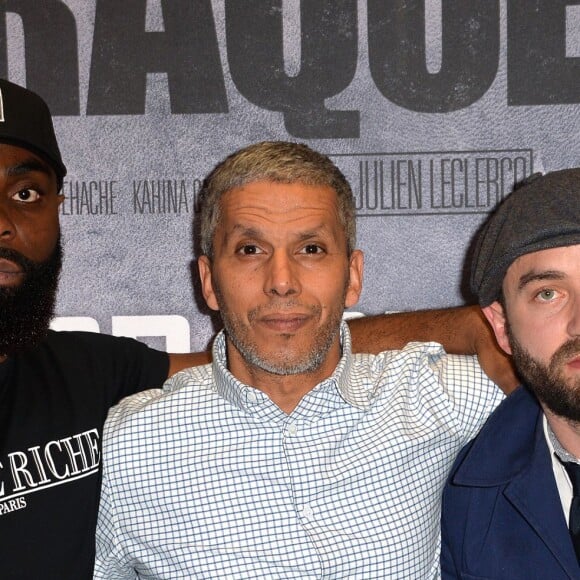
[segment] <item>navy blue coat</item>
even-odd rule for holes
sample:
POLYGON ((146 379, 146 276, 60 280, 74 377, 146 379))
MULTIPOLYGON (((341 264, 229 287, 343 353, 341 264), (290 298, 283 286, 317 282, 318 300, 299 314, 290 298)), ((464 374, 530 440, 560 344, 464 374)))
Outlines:
POLYGON ((580 579, 580 570, 568 531, 552 468, 551 459, 542 428, 543 414, 537 400, 524 388, 520 388, 498 407, 475 440, 465 447, 456 461, 444 490, 442 514, 442 575, 444 579, 458 578, 467 579, 545 580, 580 579))

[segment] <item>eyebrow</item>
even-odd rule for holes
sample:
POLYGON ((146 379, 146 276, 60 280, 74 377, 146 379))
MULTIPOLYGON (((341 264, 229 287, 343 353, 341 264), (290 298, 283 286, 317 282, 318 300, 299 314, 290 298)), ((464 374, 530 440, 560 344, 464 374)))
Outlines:
POLYGON ((536 281, 553 280, 561 280, 565 278, 565 274, 562 271, 548 270, 537 273, 532 271, 520 277, 518 286, 518 290, 522 290, 525 286, 531 283, 536 281))
POLYGON ((300 233, 298 237, 300 241, 307 241, 327 234, 328 230, 325 226, 321 226, 313 230, 306 231, 300 233))
POLYGON ((225 231, 225 238, 227 239, 233 234, 238 234, 243 236, 254 237, 260 237, 260 231, 253 227, 249 227, 242 224, 234 224, 230 231, 225 231))
POLYGON ((52 175, 51 170, 48 165, 34 158, 30 158, 16 165, 8 167, 6 171, 7 176, 11 177, 18 176, 33 172, 40 172, 50 176, 52 175))

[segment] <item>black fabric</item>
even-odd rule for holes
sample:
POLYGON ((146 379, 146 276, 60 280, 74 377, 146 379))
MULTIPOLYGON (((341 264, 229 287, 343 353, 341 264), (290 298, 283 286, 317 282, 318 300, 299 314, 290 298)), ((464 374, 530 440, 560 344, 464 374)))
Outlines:
POLYGON ((580 168, 552 172, 542 176, 535 176, 508 196, 497 208, 478 235, 473 254, 471 272, 471 289, 478 298, 480 306, 486 307, 499 298, 502 285, 507 269, 515 259, 525 254, 552 248, 580 244, 580 168))
POLYGON ((134 340, 90 333, 70 332, 50 332, 46 340, 37 347, 8 360, 0 366, 0 578, 14 580, 80 580, 92 578, 94 555, 94 539, 100 486, 101 432, 109 408, 123 397, 143 389, 161 386, 167 376, 169 365, 168 354, 153 350, 134 340))
POLYGON ((562 462, 570 478, 573 489, 573 498, 571 504, 569 516, 569 528, 576 555, 580 564, 580 465, 573 462, 562 462))
POLYGON ((61 157, 54 130, 51 115, 47 105, 40 96, 29 90, 4 79, 0 79, 0 142, 4 142, 29 149, 43 158, 53 167, 60 185, 67 171, 61 157))

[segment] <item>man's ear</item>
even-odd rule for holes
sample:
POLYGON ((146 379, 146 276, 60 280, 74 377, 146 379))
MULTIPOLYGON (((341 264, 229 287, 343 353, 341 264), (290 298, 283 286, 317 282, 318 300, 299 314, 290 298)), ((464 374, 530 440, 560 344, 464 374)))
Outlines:
POLYGON ((358 301, 362 290, 363 270, 364 266, 364 259, 362 251, 358 250, 354 250, 351 254, 349 261, 349 281, 345 298, 345 307, 348 308, 355 305, 358 301))
POLYGON ((509 339, 507 329, 507 323, 503 306, 497 301, 488 306, 481 309, 482 311, 492 327, 499 345, 506 353, 511 355, 512 351, 509 343, 509 339))
POLYGON ((198 258, 198 267, 201 284, 201 287, 204 298, 209 308, 216 311, 219 311, 219 307, 213 287, 211 264, 210 260, 207 256, 203 255, 198 258))

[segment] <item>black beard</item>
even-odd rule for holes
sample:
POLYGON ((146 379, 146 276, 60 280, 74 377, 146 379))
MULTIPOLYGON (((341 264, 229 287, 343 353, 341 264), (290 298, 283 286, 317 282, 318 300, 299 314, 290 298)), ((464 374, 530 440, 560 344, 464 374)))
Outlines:
POLYGON ((558 416, 577 423, 580 422, 580 379, 566 381, 562 371, 563 365, 572 358, 580 353, 580 338, 571 339, 560 346, 552 356, 548 364, 541 363, 532 357, 529 353, 514 337, 508 325, 508 334, 514 363, 520 375, 539 400, 551 411, 558 416))
POLYGON ((13 287, 0 287, 0 354, 10 356, 36 344, 46 336, 54 311, 58 281, 62 265, 62 247, 60 237, 52 254, 45 262, 35 262, 26 258, 19 253, 6 248, 0 248, 0 257, 10 260, 21 266, 25 274, 24 280, 20 285, 13 287))

